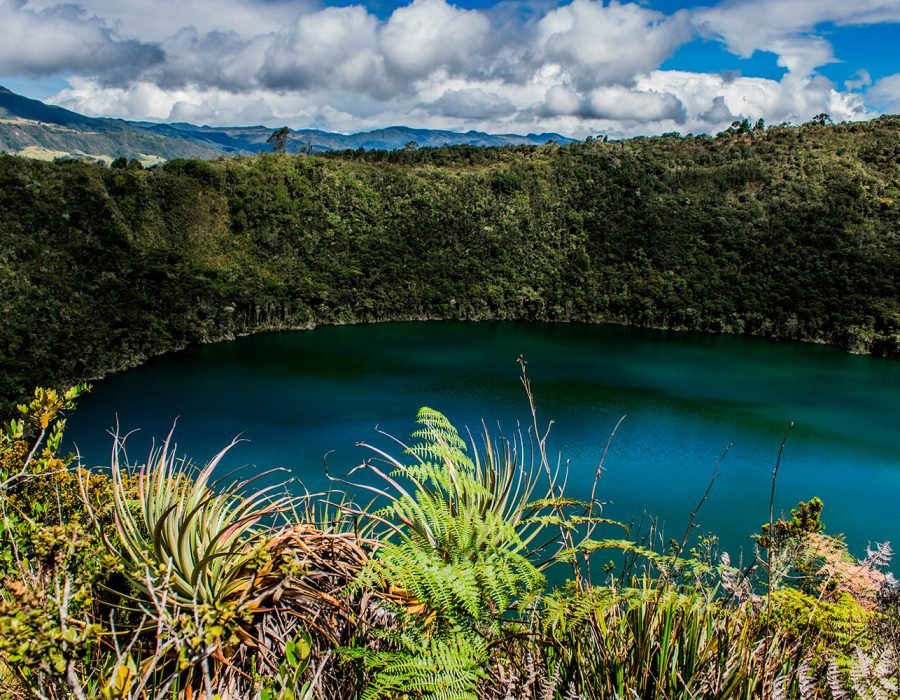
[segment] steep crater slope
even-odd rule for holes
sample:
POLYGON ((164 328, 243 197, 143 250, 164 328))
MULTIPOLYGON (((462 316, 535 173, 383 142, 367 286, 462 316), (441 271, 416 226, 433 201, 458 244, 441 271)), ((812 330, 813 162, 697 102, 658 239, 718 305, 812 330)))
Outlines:
POLYGON ((70 162, 44 163, 16 157, 0 157, 0 403, 6 405, 37 386, 102 375, 183 346, 268 329, 312 327, 317 324, 428 318, 608 321, 643 326, 750 334, 837 344, 854 352, 900 355, 900 242, 900 117, 884 118, 868 123, 725 132, 718 137, 673 137, 494 149, 463 147, 309 156, 265 156, 219 161, 172 161, 149 170, 70 162))

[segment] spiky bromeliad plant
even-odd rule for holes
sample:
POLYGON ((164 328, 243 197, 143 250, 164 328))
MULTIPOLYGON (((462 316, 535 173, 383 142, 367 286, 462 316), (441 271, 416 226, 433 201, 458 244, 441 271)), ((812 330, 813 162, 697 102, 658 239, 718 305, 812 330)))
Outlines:
MULTIPOLYGON (((285 482, 254 490, 249 485, 269 472, 222 485, 211 478, 234 441, 201 469, 177 455, 170 437, 152 452, 145 464, 134 468, 126 463, 122 441, 115 440, 110 471, 114 533, 102 533, 107 547, 122 564, 132 590, 124 606, 141 620, 130 627, 125 614, 114 635, 144 659, 140 671, 129 672, 163 687, 203 683, 206 696, 248 697, 262 688, 265 697, 290 697, 288 685, 303 680, 310 687, 348 689, 357 681, 338 670, 330 648, 350 642, 367 610, 352 608, 344 592, 368 558, 368 544, 343 521, 343 512, 319 506, 313 496, 288 496, 285 482), (294 645, 309 648, 303 663, 288 664, 294 645)), ((117 673, 130 679, 127 665, 116 664, 117 673)))
POLYGON ((110 475, 116 536, 106 538, 106 545, 122 563, 133 588, 132 605, 142 619, 134 635, 146 631, 154 646, 148 652, 164 678, 172 679, 171 660, 177 658, 176 671, 184 676, 183 683, 204 683, 207 695, 224 692, 228 697, 244 697, 256 687, 255 675, 274 676, 274 682, 304 674, 316 678, 319 687, 349 688, 356 680, 337 671, 330 649, 351 639, 367 611, 350 607, 344 592, 368 558, 368 545, 342 521, 315 507, 312 496, 291 497, 280 483, 251 491, 249 485, 266 474, 224 485, 212 481, 213 474, 234 441, 202 468, 177 457, 170 437, 137 469, 125 464, 123 444, 117 439, 112 455, 110 475), (298 638, 312 646, 309 668, 287 674, 283 661, 298 638))
POLYGON ((131 605, 142 617, 137 629, 154 630, 155 650, 151 652, 155 664, 165 664, 165 658, 177 658, 180 670, 201 669, 208 690, 213 687, 215 673, 210 670, 210 659, 226 662, 227 657, 243 651, 240 642, 258 647, 255 625, 257 615, 272 593, 273 577, 259 574, 273 554, 266 546, 272 535, 275 516, 289 505, 290 497, 274 495, 280 484, 247 493, 248 481, 223 486, 212 482, 212 474, 234 442, 221 451, 203 469, 177 457, 170 436, 160 447, 153 449, 146 463, 136 469, 125 464, 123 441, 116 439, 110 464, 115 536, 104 538, 107 546, 121 562, 132 589, 131 605))
POLYGON ((165 579, 168 601, 175 605, 190 609, 199 604, 215 606, 231 601, 252 604, 254 597, 252 563, 259 553, 259 547, 270 531, 263 520, 288 507, 290 498, 270 496, 282 485, 274 485, 243 496, 248 481, 225 486, 211 483, 213 473, 234 442, 221 451, 200 470, 185 459, 177 457, 170 435, 160 447, 153 449, 146 463, 134 473, 121 463, 122 445, 118 440, 112 453, 111 466, 116 527, 119 541, 118 552, 126 563, 135 587, 144 591, 165 579))

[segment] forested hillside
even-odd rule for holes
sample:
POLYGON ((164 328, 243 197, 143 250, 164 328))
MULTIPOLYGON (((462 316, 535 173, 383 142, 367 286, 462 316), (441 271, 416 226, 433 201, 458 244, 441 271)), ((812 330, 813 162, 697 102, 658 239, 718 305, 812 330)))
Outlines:
POLYGON ((172 161, 154 168, 0 158, 0 402, 5 406, 38 385, 52 385, 101 374, 181 346, 264 329, 307 327, 316 324, 415 318, 611 321, 646 326, 741 333, 834 343, 855 352, 900 355, 900 117, 884 117, 869 123, 749 129, 746 124, 714 137, 667 136, 626 141, 486 149, 464 147, 306 156, 273 155, 217 161, 172 161))

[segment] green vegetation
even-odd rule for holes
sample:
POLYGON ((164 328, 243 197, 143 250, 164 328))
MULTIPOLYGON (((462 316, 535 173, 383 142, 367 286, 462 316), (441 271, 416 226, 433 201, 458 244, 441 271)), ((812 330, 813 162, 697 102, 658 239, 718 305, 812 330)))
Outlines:
POLYGON ((110 162, 117 156, 124 155, 150 163, 173 157, 211 158, 221 155, 222 150, 209 143, 197 143, 176 134, 163 135, 147 130, 137 123, 130 123, 120 119, 92 118, 16 94, 0 86, 0 153, 9 153, 46 160, 56 157, 92 161, 110 162))
POLYGON ((730 130, 718 136, 641 138, 628 141, 484 149, 462 147, 308 156, 271 155, 222 161, 172 161, 148 170, 120 160, 115 168, 74 162, 45 163, 0 155, 0 403, 9 410, 35 385, 60 386, 139 363, 149 356, 198 343, 269 329, 306 328, 319 324, 411 319, 526 319, 627 323, 641 326, 751 334, 838 344, 854 352, 900 354, 900 165, 900 117, 884 117, 868 123, 730 130))
POLYGON ((466 442, 440 412, 421 408, 410 446, 391 442, 399 453, 369 445, 372 457, 348 476, 348 491, 293 497, 286 488, 253 489, 252 482, 210 482, 221 453, 201 470, 174 456, 168 440, 141 465, 125 463, 123 441, 116 437, 111 470, 89 470, 59 453, 66 418, 84 386, 65 391, 38 390, 0 434, 0 696, 12 698, 257 698, 261 700, 322 698, 447 699, 454 698, 708 700, 723 698, 885 698, 898 696, 898 587, 885 570, 891 549, 881 545, 858 562, 840 541, 823 534, 821 500, 800 504, 785 521, 771 518, 748 565, 735 568, 711 536, 696 538, 688 529, 680 545, 653 535, 643 538, 600 516, 600 502, 576 502, 562 492, 565 475, 552 469, 532 403, 533 427, 512 440, 484 435, 466 442), (567 567, 568 581, 548 591, 543 570, 567 567), (623 550, 621 566, 605 566, 589 552, 623 550), (375 498, 363 504, 347 494, 375 498))

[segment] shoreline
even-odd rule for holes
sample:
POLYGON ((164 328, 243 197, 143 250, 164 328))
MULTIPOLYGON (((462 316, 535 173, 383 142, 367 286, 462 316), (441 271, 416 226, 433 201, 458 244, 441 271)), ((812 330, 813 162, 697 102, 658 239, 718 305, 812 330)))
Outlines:
POLYGON ((474 318, 449 318, 437 315, 411 314, 377 319, 362 319, 309 322, 298 324, 267 324, 251 329, 209 336, 199 341, 180 344, 176 347, 136 357, 118 366, 81 378, 74 379, 71 383, 101 381, 107 377, 137 368, 156 358, 198 347, 234 341, 241 338, 268 333, 285 333, 311 331, 325 327, 330 327, 404 323, 452 322, 461 323, 541 323, 550 325, 559 324, 609 325, 636 330, 679 333, 695 333, 710 337, 728 336, 750 338, 779 343, 800 343, 832 347, 850 355, 896 360, 900 360, 900 356, 855 350, 824 339, 799 339, 751 333, 741 333, 726 331, 701 330, 696 328, 637 325, 626 322, 605 319, 601 320, 521 318, 494 315, 474 318))

